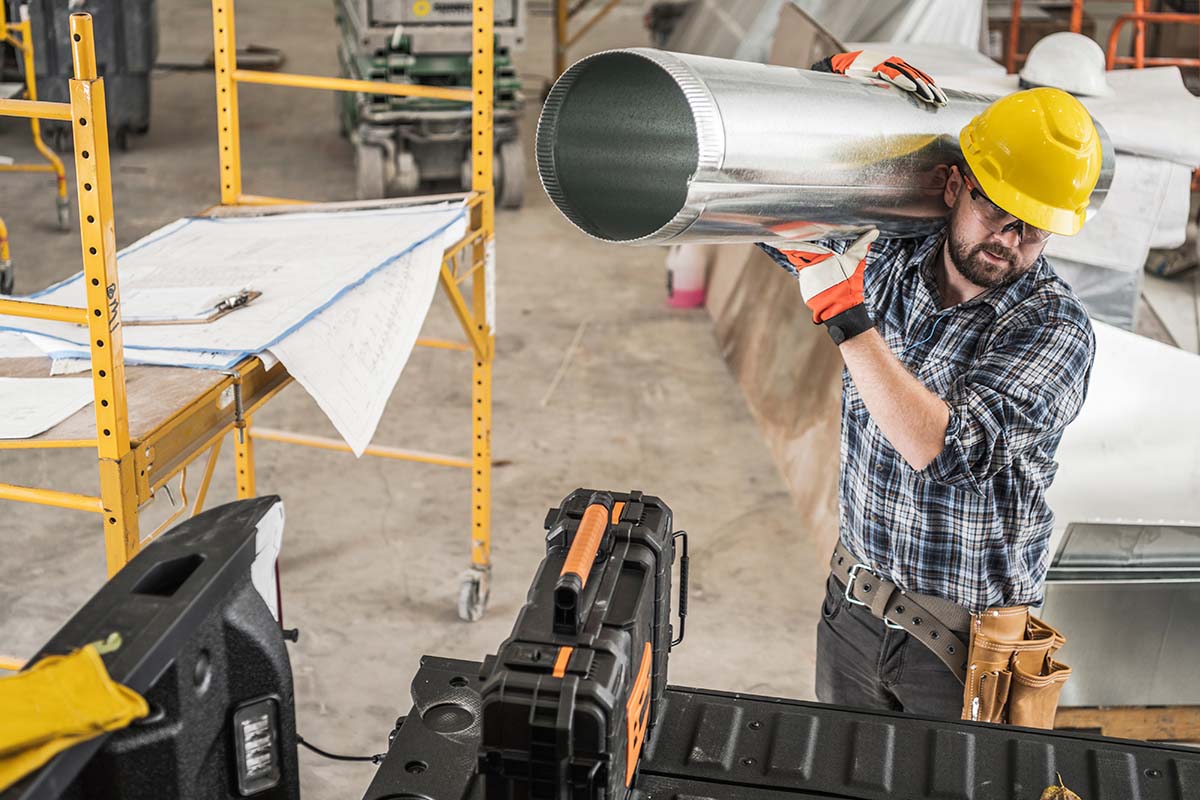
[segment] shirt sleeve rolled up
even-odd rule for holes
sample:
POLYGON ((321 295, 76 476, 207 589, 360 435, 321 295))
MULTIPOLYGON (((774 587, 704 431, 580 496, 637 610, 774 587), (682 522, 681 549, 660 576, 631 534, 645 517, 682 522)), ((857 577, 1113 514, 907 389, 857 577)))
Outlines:
POLYGON ((984 494, 984 484, 1027 451, 1057 435, 1078 415, 1083 403, 1095 349, 1093 331, 1073 321, 1051 321, 1044 324, 1023 327, 1007 333, 970 366, 943 397, 950 410, 943 451, 920 473, 933 482, 984 494))

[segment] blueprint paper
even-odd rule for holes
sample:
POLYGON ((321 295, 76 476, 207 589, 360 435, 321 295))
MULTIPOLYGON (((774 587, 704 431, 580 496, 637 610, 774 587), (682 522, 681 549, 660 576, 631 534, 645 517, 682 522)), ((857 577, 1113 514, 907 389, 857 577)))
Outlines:
POLYGON ((39 358, 45 355, 44 351, 31 342, 26 336, 18 332, 0 331, 0 358, 39 358))
MULTIPOLYGON (((243 358, 244 354, 215 353, 181 350, 125 349, 124 360, 127 365, 179 366, 202 369, 227 370, 243 358)), ((51 358, 53 364, 51 374, 65 374, 90 369, 90 351, 86 346, 71 344, 60 339, 31 333, 19 334, 39 349, 39 354, 51 358)))
POLYGON ((50 373, 53 376, 77 374, 89 371, 91 367, 90 359, 86 358, 72 358, 64 357, 52 359, 50 373))
POLYGON ((377 274, 272 348, 291 374, 316 401, 357 457, 370 443, 386 405, 415 344, 437 286, 444 247, 462 235, 464 223, 454 230, 423 244, 377 274))
MULTIPOLYGON (((174 222, 125 249, 118 257, 122 291, 178 289, 207 289, 232 286, 263 292, 251 303, 208 324, 125 327, 123 337, 129 360, 136 361, 136 350, 183 350, 230 354, 225 365, 230 366, 245 354, 269 348, 331 302, 343 292, 429 238, 437 236, 465 215, 461 203, 333 213, 301 213, 259 217, 191 218, 174 222)), ((86 329, 71 324, 0 316, 0 328, 32 332, 86 348, 88 338, 86 329)), ((86 305, 82 273, 36 296, 38 302, 76 306, 86 305)))
POLYGON ((217 304, 240 293, 245 288, 237 283, 222 287, 207 286, 203 287, 134 288, 121 291, 121 317, 124 324, 189 320, 202 321, 216 312, 217 304))
MULTIPOLYGON (((225 370, 253 351, 269 369, 282 359, 292 376, 311 394, 356 454, 360 455, 371 440, 390 394, 411 352, 435 292, 444 249, 464 234, 467 220, 459 205, 417 208, 422 214, 412 213, 412 208, 396 209, 407 213, 399 225, 392 224, 388 237, 391 254, 378 266, 337 292, 332 301, 311 313, 289 332, 277 319, 275 340, 269 349, 233 352, 212 349, 207 338, 198 349, 147 346, 129 347, 131 334, 157 335, 180 330, 199 332, 215 327, 221 320, 201 325, 125 327, 126 364, 154 364, 225 370)), ((58 322, 57 335, 0 333, 0 358, 9 350, 29 353, 29 344, 52 359, 54 375, 89 369, 90 355, 85 343, 64 342, 63 329, 75 327, 58 322)), ((211 295, 205 288, 157 286, 148 291, 121 273, 123 302, 128 295, 147 297, 161 290, 181 314, 195 308, 194 298, 211 295)), ((121 252, 121 264, 142 245, 176 234, 183 225, 175 223, 121 252)), ((288 215, 328 223, 357 212, 288 215)), ((37 296, 39 302, 70 287, 72 278, 37 296)), ((336 241, 336 254, 355 247, 341 248, 342 233, 322 241, 322 249, 336 241)), ((221 319, 237 318, 263 301, 261 297, 221 319)), ((253 288, 245 281, 218 286, 222 292, 231 286, 253 288)))
POLYGON ((0 439, 24 439, 43 433, 93 402, 93 387, 91 378, 0 378, 0 439))

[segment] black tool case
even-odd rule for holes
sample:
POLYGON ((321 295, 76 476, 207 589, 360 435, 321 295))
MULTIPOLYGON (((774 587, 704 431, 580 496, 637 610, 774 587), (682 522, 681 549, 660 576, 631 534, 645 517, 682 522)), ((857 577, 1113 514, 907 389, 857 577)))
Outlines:
POLYGON ((674 548, 671 511, 660 499, 639 493, 608 493, 579 489, 546 516, 547 552, 510 636, 480 672, 482 728, 478 767, 485 780, 488 800, 620 800, 626 796, 642 745, 659 713, 665 687, 668 653, 672 643, 670 588, 674 548))
MULTIPOLYGON (((253 582, 251 571, 257 555, 260 526, 272 527, 283 515, 277 495, 228 503, 186 520, 148 544, 110 580, 30 659, 32 665, 45 656, 66 654, 89 643, 121 636, 117 649, 102 656, 111 678, 144 696, 150 713, 125 728, 74 745, 1 793, 0 800, 204 800, 253 796, 257 800, 296 800, 300 797, 292 672, 281 629, 253 582)), ((0 726, 6 721, 0 708, 0 726)))
MULTIPOLYGON (((98 73, 104 80, 109 137, 122 149, 128 149, 128 134, 145 134, 150 123, 151 75, 157 59, 159 42, 156 0, 4 0, 8 3, 11 19, 19 19, 19 6, 28 4, 35 51, 35 68, 39 100, 69 102, 69 79, 74 75, 69 24, 70 14, 77 12, 91 13, 94 23, 94 42, 98 73)), ((67 122, 45 121, 41 125, 59 151, 71 151, 71 126, 67 122)))

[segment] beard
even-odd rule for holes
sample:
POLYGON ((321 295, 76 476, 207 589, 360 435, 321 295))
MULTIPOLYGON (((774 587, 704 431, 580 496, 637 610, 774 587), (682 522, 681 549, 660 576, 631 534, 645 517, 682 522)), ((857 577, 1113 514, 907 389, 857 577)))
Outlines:
POLYGON ((973 245, 957 239, 951 231, 949 239, 949 254, 954 265, 963 276, 973 284, 988 289, 1004 285, 1019 276, 1024 270, 1025 266, 1019 266, 1018 253, 997 243, 985 242, 973 245), (985 252, 1003 260, 1001 264, 987 258, 985 252))

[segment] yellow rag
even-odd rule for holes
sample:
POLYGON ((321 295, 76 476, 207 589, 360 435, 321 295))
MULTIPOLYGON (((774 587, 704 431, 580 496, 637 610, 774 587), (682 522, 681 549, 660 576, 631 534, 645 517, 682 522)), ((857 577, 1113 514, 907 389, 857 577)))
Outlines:
POLYGON ((26 671, 0 679, 0 791, 4 790, 67 748, 106 732, 120 729, 148 714, 148 704, 139 694, 111 679, 95 646, 88 645, 68 655, 46 657, 26 671))

